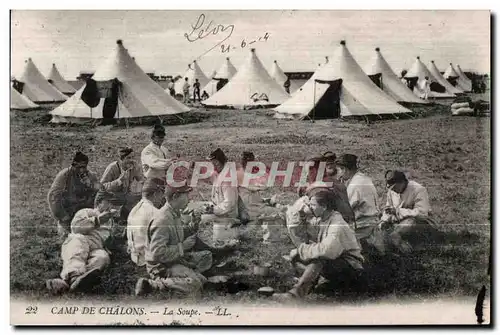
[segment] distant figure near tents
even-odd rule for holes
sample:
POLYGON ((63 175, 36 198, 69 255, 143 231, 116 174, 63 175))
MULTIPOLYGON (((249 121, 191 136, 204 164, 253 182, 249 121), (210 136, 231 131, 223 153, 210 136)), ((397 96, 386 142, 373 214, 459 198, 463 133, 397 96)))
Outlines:
POLYGON ((290 94, 290 80, 288 76, 284 84, 285 91, 289 94, 290 94))
POLYGON ((189 89, 190 87, 187 76, 183 85, 183 101, 184 103, 188 103, 189 101, 189 89))
POLYGON ((196 102, 196 97, 198 97, 198 99, 201 103, 200 90, 200 83, 197 78, 196 80, 195 78, 195 83, 193 85, 193 101, 196 102))
POLYGON ((203 91, 203 94, 201 96, 201 100, 205 100, 209 98, 209 96, 207 92, 205 91, 203 91))
POLYGON ((174 97, 175 97, 175 92, 174 79, 172 78, 168 84, 167 87, 171 96, 174 97))
POLYGON ((428 100, 430 89, 430 84, 429 77, 427 76, 425 77, 424 86, 424 100, 428 100))

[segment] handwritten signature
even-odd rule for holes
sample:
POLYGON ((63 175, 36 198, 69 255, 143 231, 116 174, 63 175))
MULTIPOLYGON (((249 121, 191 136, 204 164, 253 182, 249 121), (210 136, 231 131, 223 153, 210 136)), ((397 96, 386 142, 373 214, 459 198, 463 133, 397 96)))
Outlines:
POLYGON ((205 52, 201 57, 223 43, 225 41, 230 38, 234 30, 234 25, 225 25, 227 26, 221 24, 213 25, 213 19, 204 27, 206 17, 203 13, 198 16, 195 24, 190 26, 192 29, 190 33, 185 33, 184 36, 189 42, 195 42, 204 38, 211 35, 215 35, 226 32, 227 36, 205 52))

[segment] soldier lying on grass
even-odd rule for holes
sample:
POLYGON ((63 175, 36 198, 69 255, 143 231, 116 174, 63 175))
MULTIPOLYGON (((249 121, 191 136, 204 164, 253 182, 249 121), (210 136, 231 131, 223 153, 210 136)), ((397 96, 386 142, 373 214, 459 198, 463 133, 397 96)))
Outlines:
POLYGON ((120 208, 111 202, 113 195, 102 191, 95 199, 95 208, 85 208, 78 211, 71 222, 71 233, 68 235, 61 248, 61 256, 63 263, 61 274, 61 278, 50 279, 46 281, 46 286, 49 291, 55 294, 59 294, 69 291, 89 291, 93 286, 99 282, 101 273, 110 264, 110 257, 105 245, 108 239, 112 236, 114 225, 114 219, 119 218, 120 208))

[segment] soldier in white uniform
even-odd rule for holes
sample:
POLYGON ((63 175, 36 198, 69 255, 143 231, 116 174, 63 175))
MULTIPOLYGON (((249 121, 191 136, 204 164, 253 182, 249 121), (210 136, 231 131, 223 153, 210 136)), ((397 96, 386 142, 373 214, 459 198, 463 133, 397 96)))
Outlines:
POLYGON ((363 240, 377 249, 382 255, 385 251, 382 234, 378 227, 380 215, 378 203, 378 194, 371 178, 358 170, 358 156, 350 154, 343 154, 337 159, 336 164, 338 172, 337 174, 340 180, 346 185, 349 202, 355 216, 355 231, 358 239, 363 240))
POLYGON ((119 206, 111 202, 114 195, 102 192, 95 198, 96 208, 87 208, 79 210, 75 215, 71 222, 71 232, 64 242, 61 248, 61 256, 63 264, 61 274, 61 278, 49 279, 46 283, 47 288, 51 293, 58 294, 68 291, 88 291, 99 282, 102 272, 110 264, 110 258, 105 245, 108 239, 112 236, 114 227, 114 221, 119 215, 119 206))
POLYGON ((144 176, 147 178, 157 178, 165 180, 167 171, 171 165, 178 160, 175 158, 169 158, 166 150, 162 147, 165 137, 165 128, 160 125, 155 125, 151 137, 151 141, 142 151, 141 156, 141 160, 144 176))
POLYGON ((434 232, 437 230, 434 223, 429 217, 431 210, 428 193, 426 188, 413 180, 408 180, 405 174, 400 171, 387 171, 385 176, 388 189, 387 196, 387 202, 381 220, 381 225, 385 230, 388 235, 390 244, 403 253, 407 253, 411 252, 413 248, 404 238, 414 233, 427 229, 434 232))

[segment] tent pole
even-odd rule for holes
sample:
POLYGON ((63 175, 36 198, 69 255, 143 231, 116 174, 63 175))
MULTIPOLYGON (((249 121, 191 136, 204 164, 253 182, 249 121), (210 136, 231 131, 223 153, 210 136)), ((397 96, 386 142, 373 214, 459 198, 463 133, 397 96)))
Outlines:
POLYGON ((316 89, 316 81, 314 81, 313 91, 314 89, 313 96, 313 106, 312 121, 314 124, 315 112, 315 105, 316 101, 315 97, 316 89))

